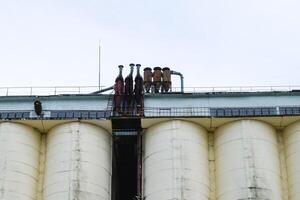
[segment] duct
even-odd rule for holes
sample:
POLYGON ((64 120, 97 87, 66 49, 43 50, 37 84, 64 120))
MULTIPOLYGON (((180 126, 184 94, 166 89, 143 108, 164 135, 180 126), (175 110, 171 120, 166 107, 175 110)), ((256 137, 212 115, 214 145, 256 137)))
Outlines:
POLYGON ((135 78, 135 82, 134 91, 135 101, 137 108, 138 115, 139 113, 140 115, 143 109, 143 99, 144 91, 143 84, 144 82, 142 76, 140 74, 140 69, 141 65, 140 64, 136 64, 137 70, 137 74, 135 78))
POLYGON ((114 88, 114 86, 110 86, 110 87, 99 90, 94 92, 90 93, 91 95, 96 94, 100 94, 110 90, 113 90, 114 88))
POLYGON ((184 93, 184 77, 182 73, 171 70, 171 75, 176 75, 180 76, 181 82, 181 93, 184 93))
POLYGON ((134 64, 130 64, 130 73, 125 79, 125 92, 123 104, 124 109, 125 113, 130 113, 132 109, 133 105, 134 86, 133 79, 134 64))
MULTIPOLYGON (((111 86, 107 88, 102 89, 88 94, 92 95, 99 94, 100 94, 110 90, 113 90, 114 89, 114 85, 112 86, 111 86)), ((123 66, 121 65, 119 65, 118 68, 119 68, 119 72, 118 76, 115 81, 117 82, 117 80, 121 80, 119 81, 124 82, 122 75, 123 66)))
POLYGON ((123 97, 124 93, 124 80, 122 75, 123 67, 122 65, 119 65, 119 74, 117 78, 115 80, 114 93, 115 91, 114 98, 114 111, 119 112, 117 113, 121 112, 122 108, 123 97))
POLYGON ((133 76, 134 64, 130 64, 130 73, 125 79, 125 95, 133 95, 133 76))

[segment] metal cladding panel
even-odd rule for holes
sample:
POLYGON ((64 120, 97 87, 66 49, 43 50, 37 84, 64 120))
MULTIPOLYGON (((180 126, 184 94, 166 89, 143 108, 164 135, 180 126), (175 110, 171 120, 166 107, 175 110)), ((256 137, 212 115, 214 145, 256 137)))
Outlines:
POLYGON ((155 125, 149 128, 145 134, 144 141, 144 156, 143 160, 144 168, 144 192, 145 200, 168 200, 172 199, 205 200, 209 199, 209 175, 208 152, 208 140, 206 130, 193 123, 179 120, 172 120, 155 125))
POLYGON ((288 127, 284 130, 284 137, 286 154, 287 174, 288 176, 289 200, 299 200, 300 198, 300 155, 299 157, 300 151, 300 122, 296 122, 288 127))
POLYGON ((45 168, 44 193, 44 200, 64 200, 68 199, 93 200, 109 200, 111 196, 112 151, 111 144, 112 142, 111 135, 102 128, 89 124, 77 122, 71 122, 55 127, 48 133, 47 140, 46 165, 45 168))
POLYGON ((283 199, 282 193, 281 176, 277 139, 276 132, 270 125, 259 121, 250 120, 242 120, 227 124, 217 129, 215 133, 215 145, 216 179, 216 194, 217 200, 238 200, 251 199, 264 200, 266 199, 279 200, 283 199))
POLYGON ((41 135, 36 131, 32 128, 20 124, 14 123, 5 122, 0 124, 0 199, 5 200, 36 200, 37 190, 37 185, 39 173, 39 151, 41 140, 41 135))

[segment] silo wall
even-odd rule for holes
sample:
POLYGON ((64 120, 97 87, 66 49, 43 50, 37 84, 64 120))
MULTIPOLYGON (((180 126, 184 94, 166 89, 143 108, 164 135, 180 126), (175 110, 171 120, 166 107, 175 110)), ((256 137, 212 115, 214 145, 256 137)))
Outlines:
POLYGON ((39 151, 41 140, 41 136, 39 132, 30 127, 16 123, 4 122, 0 124, 0 200, 36 200, 38 178, 39 176, 39 151))
POLYGON ((268 199, 273 200, 282 200, 283 198, 281 180, 281 172, 278 147, 276 130, 273 127, 266 123, 254 120, 240 120, 222 126, 217 129, 215 133, 215 156, 216 178, 216 200, 247 200, 251 199, 260 200, 264 200, 268 199))
POLYGON ((287 172, 288 180, 289 196, 288 200, 296 200, 300 199, 300 123, 299 121, 295 123, 294 123, 286 128, 284 131, 284 135, 286 158, 287 172))
MULTIPOLYGON (((143 135, 144 146, 143 163, 143 194, 146 200, 158 199, 163 200, 171 199, 178 200, 236 200, 251 199, 260 200, 264 199, 279 200, 300 200, 300 157, 300 122, 293 123, 282 131, 276 129, 263 121, 245 119, 219 126, 216 131, 207 133, 205 129, 194 123, 182 120, 172 120, 156 124, 147 129, 143 135)), ((59 125, 42 135, 33 128, 18 123, 2 122, 0 126, 0 200, 54 200, 70 199, 83 200, 87 199, 96 200, 111 200, 111 150, 112 139, 110 134, 100 127, 82 122, 71 122, 59 125)))
POLYGON ((111 178, 112 168, 111 164, 112 156, 111 144, 112 142, 111 135, 103 129, 94 125, 77 122, 72 122, 57 126, 50 131, 47 136, 46 160, 45 167, 44 190, 43 196, 45 200, 64 200, 68 199, 85 200, 111 200, 111 178))
POLYGON ((157 124, 149 128, 144 135, 144 147, 143 164, 144 168, 143 177, 144 187, 143 191, 145 200, 168 200, 172 199, 181 200, 208 200, 209 196, 209 174, 208 151, 208 140, 207 131, 198 125, 190 122, 179 120, 173 120, 157 124))

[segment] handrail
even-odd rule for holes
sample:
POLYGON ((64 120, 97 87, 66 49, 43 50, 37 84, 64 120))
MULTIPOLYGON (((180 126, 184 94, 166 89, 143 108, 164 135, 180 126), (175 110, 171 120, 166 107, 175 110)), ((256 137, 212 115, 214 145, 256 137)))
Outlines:
MULTIPOLYGON (((265 92, 284 91, 292 91, 299 90, 300 92, 300 85, 297 85, 293 86, 227 86, 207 87, 184 87, 185 93, 205 93, 210 92, 208 93, 215 92, 213 93, 222 92, 265 92)), ((172 92, 180 92, 182 88, 178 87, 172 87, 172 92)))
MULTIPOLYGON (((99 90, 99 86, 40 86, 34 87, 0 87, 0 96, 45 96, 52 95, 73 94, 90 94, 94 92, 99 90)), ((184 87, 185 93, 208 93, 215 92, 213 93, 224 92, 257 92, 292 91, 300 91, 300 85, 296 85, 294 86, 232 86, 210 87, 184 87)), ((181 92, 181 87, 172 87, 172 92, 181 92)), ((101 90, 107 87, 105 86, 101 86, 100 89, 101 90)))
MULTIPOLYGON (((0 87, 0 96, 44 96, 53 95, 72 94, 88 94, 96 91, 99 90, 99 86, 33 86, 29 87, 0 87)), ((106 88, 105 87, 105 86, 101 86, 100 89, 106 88)))

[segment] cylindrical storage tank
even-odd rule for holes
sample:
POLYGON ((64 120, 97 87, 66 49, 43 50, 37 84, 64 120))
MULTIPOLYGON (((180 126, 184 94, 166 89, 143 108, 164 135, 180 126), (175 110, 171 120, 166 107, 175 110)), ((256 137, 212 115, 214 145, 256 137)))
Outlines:
POLYGON ((162 69, 163 73, 162 77, 163 81, 162 86, 162 92, 168 92, 170 90, 171 86, 171 73, 170 68, 166 67, 162 69))
POLYGON ((147 93, 149 93, 150 89, 151 89, 152 81, 152 69, 148 67, 144 68, 144 87, 147 93))
POLYGON ((289 196, 288 200, 299 200, 300 198, 300 145, 300 122, 296 122, 289 126, 284 130, 284 138, 285 144, 286 158, 287 170, 288 180, 289 196))
POLYGON ((158 93, 160 90, 162 82, 162 74, 161 69, 160 67, 156 67, 154 68, 153 77, 153 81, 154 89, 155 93, 158 93))
POLYGON ((217 200, 269 200, 279 200, 283 199, 282 196, 281 177, 278 146, 277 141, 276 130, 266 123, 254 120, 242 120, 229 123, 217 129, 215 133, 215 145, 216 189, 216 194, 217 200))
POLYGON ((209 175, 208 152, 208 142, 206 130, 195 124, 190 122, 178 120, 172 120, 154 125, 147 130, 144 136, 144 155, 143 159, 144 169, 143 177, 144 185, 144 194, 145 200, 169 200, 173 199, 180 200, 208 200, 209 196, 209 175))
POLYGON ((103 129, 97 126, 85 123, 77 122, 72 122, 56 126, 48 133, 47 140, 46 162, 45 167, 44 194, 44 200, 96 200, 111 200, 111 178, 112 168, 111 164, 112 156, 111 144, 112 142, 111 135, 103 129))
POLYGON ((0 200, 36 200, 37 190, 37 186, 39 174, 39 150, 41 141, 41 137, 40 133, 36 131, 32 128, 27 126, 16 123, 5 122, 0 124, 0 200))

